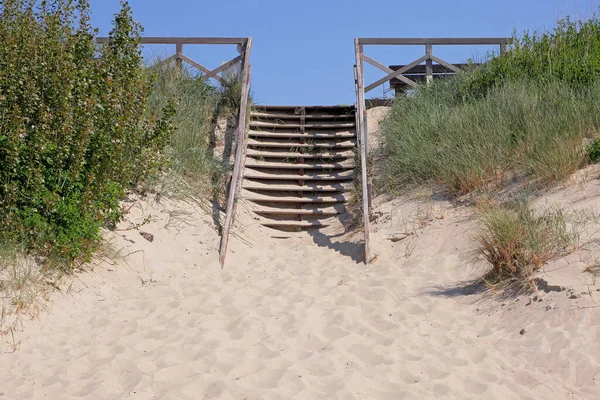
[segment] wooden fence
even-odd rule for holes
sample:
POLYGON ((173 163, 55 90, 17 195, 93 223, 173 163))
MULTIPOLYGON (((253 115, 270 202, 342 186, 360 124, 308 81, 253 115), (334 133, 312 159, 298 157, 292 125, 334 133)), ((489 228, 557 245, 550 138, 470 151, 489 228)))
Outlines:
POLYGON ((356 63, 354 67, 356 98, 356 120, 358 147, 360 155, 362 191, 364 236, 365 246, 365 263, 370 262, 370 243, 369 239, 370 225, 369 215, 370 207, 370 184, 367 172, 367 153, 368 125, 364 94, 387 82, 396 78, 411 88, 417 88, 420 84, 412 79, 410 73, 416 67, 425 62, 425 82, 430 83, 435 75, 433 62, 437 63, 445 69, 455 73, 460 72, 460 67, 433 55, 433 45, 498 45, 500 54, 505 52, 511 40, 507 38, 355 38, 355 55, 356 63), (365 45, 421 45, 425 47, 425 55, 406 65, 400 66, 395 70, 380 63, 364 54, 365 45), (385 72, 386 76, 366 86, 364 80, 364 66, 365 62, 385 72))
MULTIPOLYGON (((141 39, 140 45, 175 45, 175 54, 150 67, 156 68, 174 61, 181 69, 184 62, 202 72, 204 80, 213 79, 223 84, 223 79, 219 74, 238 63, 241 63, 241 72, 242 86, 240 104, 236 120, 237 120, 235 139, 236 148, 233 173, 230 180, 229 187, 225 220, 222 230, 220 246, 220 261, 222 268, 224 265, 230 231, 235 219, 235 213, 243 172, 243 156, 245 148, 246 130, 246 120, 250 83, 251 67, 249 63, 252 42, 252 38, 214 38, 192 37, 145 37, 141 39), (184 55, 184 45, 237 45, 240 55, 212 70, 184 55)), ((104 37, 96 39, 98 43, 107 43, 109 38, 104 37)))

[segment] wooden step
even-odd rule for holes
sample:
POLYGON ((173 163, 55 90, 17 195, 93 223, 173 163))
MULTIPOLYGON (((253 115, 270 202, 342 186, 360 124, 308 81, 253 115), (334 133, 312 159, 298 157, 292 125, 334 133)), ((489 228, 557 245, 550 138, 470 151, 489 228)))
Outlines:
POLYGON ((316 218, 324 218, 333 216, 338 215, 342 213, 341 209, 334 207, 329 207, 310 209, 277 208, 271 207, 263 207, 258 209, 252 210, 257 214, 261 215, 282 216, 300 216, 316 218))
POLYGON ((306 169, 311 170, 322 169, 343 170, 354 169, 354 164, 349 162, 343 163, 316 163, 312 164, 306 163, 297 163, 275 162, 267 162, 251 158, 247 158, 246 161, 245 167, 250 168, 277 169, 306 169))
POLYGON ((308 173, 304 175, 284 173, 278 174, 271 172, 263 172, 251 170, 246 170, 244 176, 245 178, 249 179, 272 180, 292 180, 296 181, 300 180, 309 181, 349 181, 354 179, 354 172, 345 172, 329 174, 308 173))
POLYGON ((271 140, 267 141, 252 139, 247 141, 247 145, 251 147, 266 148, 295 148, 312 149, 314 148, 319 149, 323 148, 325 149, 352 148, 356 147, 356 142, 348 140, 336 142, 327 142, 305 143, 292 142, 288 141, 278 142, 271 140))
POLYGON ((321 124, 291 124, 266 122, 256 121, 250 121, 249 125, 252 127, 267 128, 277 129, 280 128, 286 129, 287 128, 301 128, 301 127, 309 129, 338 129, 355 128, 355 122, 349 123, 343 123, 321 124))
POLYGON ((330 184, 326 185, 313 183, 304 185, 300 185, 271 183, 264 183, 249 181, 244 181, 242 186, 244 189, 256 191, 272 191, 315 192, 338 192, 345 191, 347 188, 342 184, 330 184))
POLYGON ((304 134, 297 132, 269 132, 263 131, 249 130, 249 137, 277 138, 286 139, 296 138, 308 140, 313 140, 324 139, 328 140, 341 139, 356 138, 356 133, 347 131, 343 132, 316 133, 310 132, 304 134))
POLYGON ((304 197, 285 195, 279 195, 275 194, 265 195, 258 194, 251 192, 247 192, 243 197, 245 200, 259 203, 302 204, 326 204, 330 203, 334 204, 339 203, 344 203, 348 200, 344 194, 316 196, 304 196, 304 197))
POLYGON ((327 120, 342 119, 346 119, 350 120, 355 118, 354 114, 310 114, 308 115, 294 114, 274 113, 258 112, 252 112, 251 115, 254 118, 261 119, 271 119, 275 120, 282 119, 280 120, 291 119, 299 119, 303 117, 308 120, 327 120))
POLYGON ((310 114, 325 110, 328 112, 347 113, 354 112, 355 109, 353 105, 255 105, 255 110, 262 112, 285 111, 295 112, 300 110, 300 109, 304 108, 306 113, 310 114))
POLYGON ((349 158, 354 157, 354 151, 338 152, 308 153, 289 152, 261 151, 252 149, 248 149, 246 153, 247 156, 255 157, 274 158, 294 158, 317 159, 332 159, 349 158))

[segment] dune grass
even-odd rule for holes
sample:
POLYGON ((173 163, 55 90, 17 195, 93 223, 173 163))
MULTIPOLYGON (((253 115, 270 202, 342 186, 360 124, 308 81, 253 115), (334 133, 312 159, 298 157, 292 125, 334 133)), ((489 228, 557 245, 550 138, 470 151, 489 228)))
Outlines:
POLYGON ((533 208, 525 198, 503 203, 484 201, 478 202, 477 213, 481 225, 475 236, 475 241, 477 245, 476 254, 483 257, 491 267, 485 272, 482 279, 490 289, 496 289, 510 287, 518 292, 522 290, 536 290, 532 278, 536 271, 542 267, 546 262, 573 249, 578 240, 577 224, 571 223, 571 216, 562 209, 549 209, 540 211, 533 208))
POLYGON ((492 59, 484 65, 466 71, 451 79, 420 88, 412 96, 402 96, 395 99, 390 113, 383 125, 383 172, 376 185, 383 191, 394 191, 408 186, 435 182, 443 185, 450 193, 458 195, 493 186, 501 186, 515 176, 549 183, 564 180, 590 159, 584 141, 597 138, 600 125, 600 21, 595 15, 588 21, 561 20, 553 31, 533 34, 526 32, 521 38, 515 37, 513 48, 504 55, 492 59))
MULTIPOLYGON (((181 198, 200 200, 199 204, 211 198, 222 202, 226 184, 226 177, 231 168, 230 151, 225 150, 225 154, 217 153, 216 148, 224 144, 216 142, 232 140, 241 96, 241 79, 225 79, 220 86, 215 86, 203 79, 202 75, 192 69, 180 69, 172 63, 150 71, 155 83, 154 89, 149 98, 149 111, 158 115, 171 100, 176 106, 176 112, 172 119, 175 130, 171 136, 166 149, 170 166, 150 183, 158 186, 169 195, 181 198)), ((154 62, 161 62, 159 57, 154 62)), ((227 143, 231 148, 234 143, 227 143)))
POLYGON ((384 140, 384 157, 383 174, 377 185, 387 191, 393 191, 417 184, 440 183, 452 194, 461 194, 487 188, 491 185, 501 186, 516 175, 547 182, 564 180, 588 161, 583 139, 595 137, 600 127, 600 84, 596 83, 586 88, 572 88, 561 82, 542 83, 524 80, 493 88, 482 99, 466 101, 455 99, 454 82, 441 82, 421 90, 413 97, 398 98, 383 124, 384 140))
POLYGON ((501 203, 498 194, 511 183, 520 182, 513 187, 516 197, 525 189, 567 181, 575 171, 589 163, 600 161, 600 24, 600 19, 595 15, 585 21, 560 20, 552 31, 537 33, 526 32, 520 37, 514 36, 512 47, 506 54, 493 58, 493 54, 480 66, 473 66, 452 78, 421 87, 409 95, 396 98, 382 126, 383 139, 379 157, 381 175, 375 181, 375 188, 384 193, 406 191, 422 185, 436 187, 454 197, 469 193, 477 205, 476 212, 480 227, 474 236, 477 258, 485 260, 489 266, 481 279, 492 289, 502 288, 535 289, 532 277, 546 262, 572 249, 577 237, 577 223, 569 222, 569 214, 562 210, 537 210, 528 203, 526 192, 522 200, 501 203))

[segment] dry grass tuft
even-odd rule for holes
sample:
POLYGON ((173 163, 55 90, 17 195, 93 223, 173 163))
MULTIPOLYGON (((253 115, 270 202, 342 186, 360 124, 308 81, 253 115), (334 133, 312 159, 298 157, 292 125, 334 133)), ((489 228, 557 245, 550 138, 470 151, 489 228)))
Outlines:
POLYGON ((49 292, 57 288, 57 281, 60 277, 59 269, 43 267, 41 263, 26 255, 22 247, 12 243, 1 243, 0 248, 0 340, 4 346, 6 343, 13 352, 19 348, 19 342, 14 335, 21 330, 23 316, 34 318, 44 309, 49 292))
POLYGON ((483 257, 491 267, 485 274, 482 279, 490 289, 497 290, 509 286, 517 291, 534 291, 535 287, 532 278, 535 272, 541 268, 548 261, 573 249, 578 237, 576 230, 576 225, 571 226, 568 222, 569 216, 561 209, 546 210, 542 212, 533 209, 526 199, 499 204, 489 201, 479 201, 477 214, 482 226, 475 235, 478 256, 483 257))

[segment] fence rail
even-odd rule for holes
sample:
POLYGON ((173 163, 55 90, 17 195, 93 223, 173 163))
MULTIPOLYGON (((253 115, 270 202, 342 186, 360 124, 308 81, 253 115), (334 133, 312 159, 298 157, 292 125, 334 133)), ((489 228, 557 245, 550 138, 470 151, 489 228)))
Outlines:
POLYGON ((433 79, 434 75, 445 75, 449 73, 456 73, 461 70, 461 66, 446 61, 432 54, 434 45, 498 45, 500 54, 505 53, 511 41, 509 38, 355 38, 355 55, 356 63, 354 67, 356 98, 356 125, 361 168, 364 237, 365 243, 365 262, 368 263, 370 259, 370 242, 369 238, 370 226, 369 214, 370 210, 370 189, 369 178, 367 169, 368 139, 367 113, 365 103, 365 94, 388 81, 398 80, 407 87, 416 88, 420 85, 413 78, 420 73, 425 62, 424 70, 425 80, 428 85, 433 79), (393 69, 384 65, 363 53, 365 45, 395 45, 410 46, 421 45, 425 47, 425 55, 406 65, 398 65, 393 69), (365 62, 388 74, 365 87, 364 76, 364 66, 365 62), (433 62, 437 64, 435 69, 433 62))
MULTIPOLYGON (((228 38, 206 37, 145 37, 140 40, 140 45, 175 45, 175 53, 149 68, 157 68, 174 61, 178 67, 182 69, 183 61, 202 72, 205 80, 213 79, 223 84, 223 79, 219 74, 238 63, 241 63, 241 74, 242 84, 240 104, 236 118, 237 122, 235 138, 235 151, 234 168, 230 179, 225 220, 222 229, 219 252, 221 267, 224 267, 230 232, 235 219, 236 206, 243 174, 243 162, 246 134, 246 120, 251 72, 251 67, 249 63, 252 42, 252 38, 228 38), (184 52, 184 45, 237 45, 240 54, 236 57, 216 68, 210 69, 186 56, 184 52)), ((96 39, 98 43, 103 44, 110 42, 110 38, 101 37, 96 39)))

